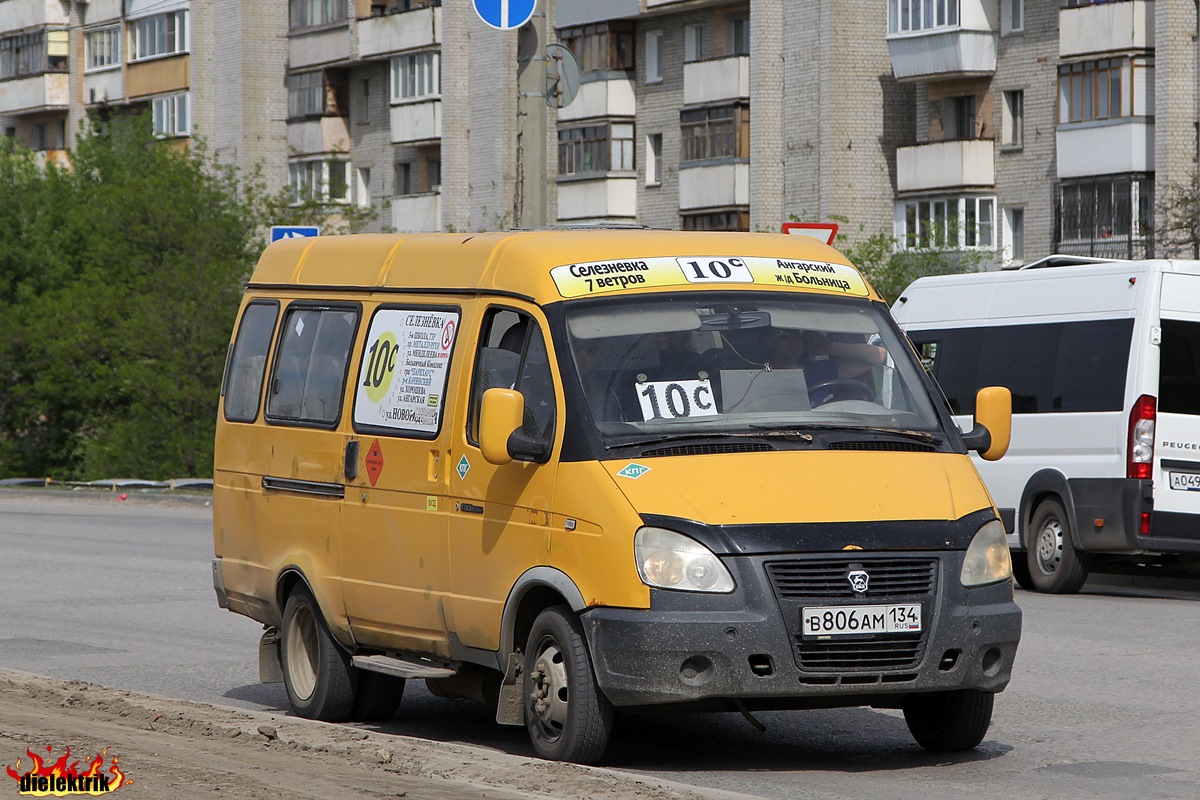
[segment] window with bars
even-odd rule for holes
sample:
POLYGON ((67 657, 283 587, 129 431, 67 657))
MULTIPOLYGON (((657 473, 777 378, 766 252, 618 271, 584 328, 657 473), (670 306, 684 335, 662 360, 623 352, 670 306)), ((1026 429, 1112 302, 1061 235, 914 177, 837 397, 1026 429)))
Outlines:
POLYGON ((440 96, 440 55, 436 50, 393 58, 391 64, 391 101, 396 102, 421 98, 440 96))
POLYGON ((1056 252, 1078 255, 1119 258, 1148 257, 1152 244, 1153 178, 1147 175, 1132 174, 1091 177, 1060 182, 1056 187, 1056 252))
POLYGON ((634 138, 633 123, 614 123, 567 128, 559 131, 559 176, 602 174, 612 171, 630 171, 634 169, 634 138))
POLYGON ((187 92, 164 97, 156 98, 152 101, 152 124, 155 135, 162 137, 179 136, 186 135, 190 132, 189 113, 189 96, 187 92))
POLYGON ((188 18, 188 11, 177 11, 139 19, 132 22, 132 61, 184 52, 188 50, 187 24, 188 18))
POLYGON ((578 60, 581 73, 604 71, 631 71, 635 69, 634 46, 634 33, 632 25, 615 23, 566 28, 559 30, 559 41, 573 52, 578 60))
POLYGON ((117 25, 86 32, 85 37, 86 69, 91 70, 119 65, 121 60, 120 45, 120 29, 117 25))
POLYGON ((747 103, 698 109, 689 109, 681 112, 681 162, 720 159, 749 158, 749 107, 747 103))
POLYGON ((995 249, 995 197, 961 196, 910 200, 902 201, 897 216, 897 237, 902 249, 995 249))

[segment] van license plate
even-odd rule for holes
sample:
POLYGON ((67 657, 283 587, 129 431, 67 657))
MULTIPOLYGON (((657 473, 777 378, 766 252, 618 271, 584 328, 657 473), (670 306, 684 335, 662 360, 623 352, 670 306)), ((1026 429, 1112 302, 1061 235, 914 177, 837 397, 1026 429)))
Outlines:
POLYGON ((1169 476, 1170 488, 1175 490, 1196 491, 1200 491, 1200 473, 1169 472, 1169 476))
POLYGON ((807 607, 802 609, 802 633, 805 638, 874 633, 908 633, 921 631, 921 606, 917 604, 888 604, 883 605, 829 606, 807 607))

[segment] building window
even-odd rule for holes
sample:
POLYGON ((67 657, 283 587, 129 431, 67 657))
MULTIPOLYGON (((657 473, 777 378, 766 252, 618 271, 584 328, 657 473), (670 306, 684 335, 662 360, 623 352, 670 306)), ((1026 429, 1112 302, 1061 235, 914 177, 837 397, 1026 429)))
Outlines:
POLYGON ((187 27, 188 11, 178 11, 139 19, 131 23, 133 43, 131 60, 135 61, 153 57, 186 52, 188 48, 187 27))
POLYGON ((564 129, 559 131, 559 175, 600 175, 612 171, 630 171, 634 169, 633 144, 633 123, 610 123, 564 129))
POLYGON ((937 198, 901 201, 898 205, 897 224, 897 237, 903 249, 955 249, 959 248, 978 249, 995 249, 995 197, 944 197, 937 198))
POLYGON ((410 162, 401 162, 395 164, 394 188, 394 194, 401 196, 415 194, 415 173, 414 164, 410 162))
POLYGON ((369 123, 370 119, 370 79, 362 79, 360 82, 360 104, 359 123, 369 123))
POLYGON ((559 31, 559 41, 574 53, 579 62, 581 73, 616 71, 631 71, 635 69, 633 30, 630 25, 613 23, 566 28, 559 31))
POLYGON ((749 209, 739 208, 734 209, 685 214, 681 215, 681 229, 687 231, 749 231, 749 209))
POLYGON ((120 49, 120 29, 116 26, 90 31, 85 34, 86 69, 91 70, 120 65, 121 60, 120 49))
POLYGON ((157 98, 152 101, 152 122, 155 135, 162 137, 179 136, 187 135, 190 131, 189 122, 189 95, 184 93, 157 98))
POLYGON ((976 99, 974 95, 947 98, 946 103, 947 113, 945 123, 945 137, 949 140, 961 140, 978 138, 978 131, 976 123, 976 99))
POLYGON ((395 102, 440 95, 440 53, 431 51, 391 59, 391 101, 395 102))
POLYGON ((371 172, 370 168, 359 168, 357 171, 357 180, 356 195, 358 206, 366 208, 371 206, 371 192, 370 188, 371 172))
POLYGON ((40 74, 48 72, 66 72, 68 68, 68 35, 66 30, 39 30, 0 38, 0 79, 40 74))
POLYGON ((684 30, 684 62, 702 61, 705 57, 706 25, 687 25, 684 30))
POLYGON ((647 83, 657 83, 663 81, 662 64, 662 31, 648 31, 645 36, 645 52, 644 57, 646 69, 646 75, 645 79, 647 83))
POLYGON ((427 191, 434 192, 440 191, 441 179, 441 161, 440 157, 436 158, 428 157, 425 160, 425 175, 427 191))
POLYGON ((1153 179, 1145 175, 1117 175, 1093 177, 1061 182, 1056 188, 1056 233, 1055 250, 1066 254, 1118 258, 1148 258, 1152 225, 1153 179))
POLYGON ((325 157, 293 160, 289 162, 289 185, 294 203, 312 202, 333 203, 346 203, 350 202, 349 191, 349 162, 325 157))
POLYGON ((1004 246, 1006 261, 1011 264, 1020 264, 1024 262, 1024 232, 1023 227, 1024 207, 1011 207, 1004 209, 1004 221, 1005 225, 1004 238, 1004 246))
POLYGON ((1015 148, 1023 146, 1023 116, 1024 94, 1023 90, 1013 90, 1003 92, 1001 140, 1002 146, 1015 148))
POLYGON ((1152 114, 1154 59, 1121 57, 1095 61, 1064 64, 1059 67, 1059 124, 1126 117, 1135 114, 1152 114))
POLYGON ((291 29, 307 27, 340 21, 347 18, 346 4, 345 0, 289 0, 290 8, 289 24, 291 29))
POLYGON ((662 162, 663 134, 657 133, 646 136, 647 161, 646 180, 646 185, 659 185, 662 180, 663 171, 662 162))
POLYGON ((958 0, 888 0, 888 17, 889 33, 893 34, 900 33, 917 32, 936 28, 958 26, 958 0))
POLYGON ((748 14, 725 17, 725 56, 737 56, 750 55, 750 20, 748 14))
POLYGON ((325 89, 323 71, 312 72, 289 75, 287 79, 288 93, 288 112, 289 118, 293 118, 322 115, 325 110, 325 89))
POLYGON ((749 158, 749 106, 745 104, 733 105, 681 111, 681 162, 716 159, 749 158))
POLYGON ((1024 0, 1002 0, 1002 34, 1006 35, 1009 34, 1022 32, 1024 27, 1024 0))

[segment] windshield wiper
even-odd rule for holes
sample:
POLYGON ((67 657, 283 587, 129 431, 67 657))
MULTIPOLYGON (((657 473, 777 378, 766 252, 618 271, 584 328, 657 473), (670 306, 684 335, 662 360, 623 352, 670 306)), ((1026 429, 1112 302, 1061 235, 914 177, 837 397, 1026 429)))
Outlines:
POLYGON ((734 433, 735 432, 681 432, 650 437, 650 436, 605 444, 605 449, 610 450, 618 448, 635 447, 688 439, 739 438, 759 439, 778 438, 790 441, 801 441, 805 443, 810 443, 814 440, 811 434, 796 430, 766 430, 762 431, 734 433))
MULTIPOLYGON (((899 436, 912 439, 926 443, 939 444, 944 441, 943 437, 928 432, 905 429, 871 426, 866 426, 823 424, 798 425, 805 431, 828 431, 858 433, 862 432, 873 433, 880 433, 899 436)), ((799 430, 781 431, 783 433, 799 434, 799 430)), ((757 427, 755 424, 750 427, 757 427)))

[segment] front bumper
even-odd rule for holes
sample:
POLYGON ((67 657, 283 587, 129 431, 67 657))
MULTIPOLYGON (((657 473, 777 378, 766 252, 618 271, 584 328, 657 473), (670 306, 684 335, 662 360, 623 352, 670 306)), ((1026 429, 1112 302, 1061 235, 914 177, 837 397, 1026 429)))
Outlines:
POLYGON ((739 587, 731 594, 719 595, 653 590, 650 610, 595 608, 582 615, 598 682, 613 705, 646 707, 670 705, 709 708, 797 708, 866 705, 897 707, 909 693, 966 689, 1000 692, 1009 682, 1021 629, 1021 612, 1013 600, 1010 581, 966 590, 959 581, 963 553, 956 552, 821 554, 797 556, 745 556, 724 558, 739 587), (920 602, 923 630, 918 634, 867 634, 815 641, 801 636, 800 621, 802 607, 920 602), (829 576, 853 563, 881 575, 898 562, 914 566, 919 577, 927 569, 931 578, 915 589, 912 583, 856 600, 847 586, 844 598, 837 581, 812 582, 807 577, 823 571, 829 576))

